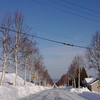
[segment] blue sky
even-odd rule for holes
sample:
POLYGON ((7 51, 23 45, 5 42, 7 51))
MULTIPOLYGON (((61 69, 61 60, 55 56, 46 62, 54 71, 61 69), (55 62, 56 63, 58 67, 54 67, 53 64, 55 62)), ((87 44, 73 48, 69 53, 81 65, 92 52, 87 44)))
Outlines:
MULTIPOLYGON (((28 26, 32 28, 31 33, 34 33, 41 37, 50 39, 63 42, 69 43, 77 45, 86 46, 90 43, 91 37, 97 30, 100 31, 100 18, 94 17, 95 16, 96 16, 100 17, 100 13, 93 12, 85 9, 81 7, 76 6, 69 3, 63 1, 67 1, 72 3, 78 5, 91 9, 95 11, 100 12, 100 0, 54 0, 56 3, 52 2, 51 3, 52 0, 0 0, 0 7, 1 11, 0 16, 0 18, 5 11, 14 12, 17 8, 17 10, 22 11, 25 17, 25 22, 28 26), (70 9, 68 7, 75 9, 82 11, 81 12, 70 9), (94 16, 92 16, 82 13, 83 12, 94 15, 94 16), (67 7, 61 6, 62 5, 64 5, 67 7), (61 5, 58 5, 57 3, 58 3, 61 5), (34 2, 37 1, 39 2, 34 2), (85 17, 87 18, 82 18, 85 17), (85 19, 88 18, 90 19, 85 19), (88 20, 91 19, 93 20, 88 20), (95 20, 97 21, 92 21, 95 20)), ((44 59, 44 63, 49 72, 49 73, 52 78, 60 78, 62 74, 66 73, 69 66, 75 55, 84 55, 85 49, 73 47, 69 47, 67 46, 38 39, 34 39, 39 43, 38 46, 39 47, 41 54, 42 54, 44 59)), ((88 73, 92 73, 88 70, 87 71, 88 73)))

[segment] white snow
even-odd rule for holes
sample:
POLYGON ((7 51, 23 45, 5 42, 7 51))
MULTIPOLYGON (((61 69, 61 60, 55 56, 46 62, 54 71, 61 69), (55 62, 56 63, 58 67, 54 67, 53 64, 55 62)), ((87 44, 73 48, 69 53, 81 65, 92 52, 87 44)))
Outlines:
POLYGON ((72 93, 75 93, 82 97, 86 98, 88 100, 100 100, 100 93, 92 92, 88 90, 89 89, 85 87, 84 89, 84 87, 79 89, 77 88, 68 87, 66 90, 72 93))
MULTIPOLYGON (((26 82, 26 86, 23 86, 24 80, 20 77, 18 75, 18 83, 17 85, 19 86, 14 86, 15 75, 14 73, 10 74, 12 73, 8 74, 10 73, 6 74, 5 79, 4 86, 0 86, 0 100, 21 100, 22 98, 29 97, 31 93, 32 94, 36 94, 36 93, 41 91, 44 90, 52 88, 50 87, 46 87, 34 85, 33 83, 26 82), (13 83, 13 85, 9 85, 9 83, 13 83)), ((66 100, 65 98, 69 99, 67 100, 73 100, 71 99, 76 100, 100 100, 100 94, 98 93, 89 91, 87 88, 82 88, 78 89, 76 88, 72 88, 72 86, 68 87, 67 88, 65 87, 56 88, 55 90, 50 90, 51 91, 49 94, 49 90, 44 92, 43 92, 45 97, 46 93, 48 96, 46 97, 50 98, 47 100, 54 100, 55 96, 57 97, 55 98, 60 98, 57 96, 60 96, 61 100, 66 100), (56 94, 58 93, 61 95, 56 94)), ((38 100, 42 100, 43 96, 43 95, 39 97, 40 99, 38 100)), ((1 77, 1 72, 0 75, 1 77)), ((26 100, 28 100, 27 98, 26 100)))
POLYGON ((86 83, 90 83, 94 78, 85 78, 86 83))
POLYGON ((70 89, 70 92, 74 92, 81 93, 86 92, 90 92, 88 89, 83 87, 84 88, 77 89, 79 88, 74 88, 70 89))
MULTIPOLYGON (((22 85, 24 84, 24 80, 20 77, 18 75, 18 84, 17 85, 19 86, 14 86, 15 75, 13 72, 12 74, 10 73, 8 74, 6 74, 5 77, 5 81, 3 86, 0 86, 0 100, 18 100, 31 94, 33 94, 46 89, 49 89, 51 87, 46 87, 34 85, 33 83, 26 82, 26 86, 22 85), (13 83, 13 85, 9 85, 9 83, 13 83)), ((0 76, 1 78, 1 74, 0 72, 0 76)))

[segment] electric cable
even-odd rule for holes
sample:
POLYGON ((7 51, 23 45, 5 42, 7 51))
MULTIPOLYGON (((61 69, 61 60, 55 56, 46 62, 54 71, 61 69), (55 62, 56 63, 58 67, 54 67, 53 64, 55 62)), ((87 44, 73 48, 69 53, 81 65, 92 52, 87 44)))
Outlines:
POLYGON ((79 41, 83 43, 84 41, 84 43, 88 43, 86 39, 85 41, 81 39, 77 39, 68 37, 63 36, 57 33, 55 34, 53 34, 54 32, 47 31, 43 29, 39 29, 35 27, 32 28, 35 29, 41 32, 55 36, 69 40, 79 41))
MULTIPOLYGON (((36 36, 29 34, 20 32, 20 34, 24 34, 32 37, 37 38, 48 41, 56 43, 61 44, 68 46, 74 46, 75 47, 87 49, 87 47, 76 45, 66 43, 54 40, 45 38, 44 37, 40 37, 35 35, 36 36)), ((6 29, 13 32, 18 32, 18 31, 11 29, 3 27, 0 26, 1 29, 6 29)), ((89 48, 89 49, 98 50, 98 49, 89 48)))
POLYGON ((80 17, 86 19, 96 22, 100 23, 100 21, 90 18, 80 15, 74 13, 61 9, 58 8, 44 3, 34 0, 31 1, 33 1, 40 4, 50 7, 63 12, 68 13, 72 15, 80 17))
POLYGON ((98 18, 100 18, 100 16, 97 16, 83 11, 76 9, 73 8, 59 3, 51 0, 47 0, 58 5, 71 9, 75 11, 77 11, 91 16, 98 18))
POLYGON ((93 12, 100 14, 100 12, 92 9, 81 6, 73 3, 66 0, 60 0, 62 1, 70 4, 76 6, 90 11, 93 12))

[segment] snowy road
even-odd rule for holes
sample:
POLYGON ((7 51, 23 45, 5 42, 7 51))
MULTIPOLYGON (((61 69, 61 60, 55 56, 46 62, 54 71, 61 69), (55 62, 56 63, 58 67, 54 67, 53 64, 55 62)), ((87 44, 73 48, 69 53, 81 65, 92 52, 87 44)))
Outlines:
POLYGON ((70 93, 70 92, 59 89, 50 89, 52 90, 48 90, 40 92, 36 94, 31 94, 29 97, 21 99, 22 100, 88 100, 80 96, 76 93, 70 93))

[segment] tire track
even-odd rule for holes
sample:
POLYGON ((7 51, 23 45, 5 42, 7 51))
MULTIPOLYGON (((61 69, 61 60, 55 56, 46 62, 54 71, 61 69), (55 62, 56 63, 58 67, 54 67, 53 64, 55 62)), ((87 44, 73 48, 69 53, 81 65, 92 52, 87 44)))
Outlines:
POLYGON ((53 99, 57 100, 61 100, 61 98, 57 90, 56 92, 54 89, 54 92, 55 98, 53 99))
MULTIPOLYGON (((71 97, 71 96, 60 90, 59 90, 62 97, 60 97, 60 95, 58 93, 56 94, 58 98, 55 98, 55 100, 62 100, 64 95, 65 98, 66 95, 67 98, 66 99, 69 100, 77 100, 71 97)), ((64 100, 65 100, 65 99, 64 99, 64 100)))
POLYGON ((47 96, 51 93, 47 93, 47 95, 44 95, 42 99, 43 100, 47 100, 47 96))
MULTIPOLYGON (((29 96, 22 99, 20 100, 34 100, 40 96, 47 93, 47 90, 44 90, 44 91, 37 93, 39 94, 34 94, 29 97, 29 96)), ((41 100, 45 100, 47 99, 43 99, 41 100)))
POLYGON ((69 95, 65 93, 65 95, 73 100, 77 100, 73 98, 69 95))

